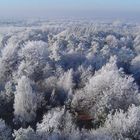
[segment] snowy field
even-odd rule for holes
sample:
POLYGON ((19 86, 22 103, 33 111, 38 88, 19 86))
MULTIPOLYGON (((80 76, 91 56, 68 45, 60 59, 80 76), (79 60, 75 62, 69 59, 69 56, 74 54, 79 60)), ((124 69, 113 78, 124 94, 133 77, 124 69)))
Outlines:
POLYGON ((116 21, 112 22, 106 22, 79 20, 66 20, 31 20, 30 21, 22 20, 17 21, 7 20, 0 21, 0 119, 0 140, 140 140, 140 53, 140 24, 129 23, 116 21))

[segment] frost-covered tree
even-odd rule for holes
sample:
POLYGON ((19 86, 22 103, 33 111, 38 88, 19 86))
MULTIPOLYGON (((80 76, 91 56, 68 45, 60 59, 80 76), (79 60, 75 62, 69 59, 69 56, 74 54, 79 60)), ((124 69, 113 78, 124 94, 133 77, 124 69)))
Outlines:
POLYGON ((45 133, 43 134, 47 133, 46 134, 53 131, 56 132, 60 131, 59 130, 60 125, 61 127, 61 119, 64 113, 64 112, 63 108, 62 110, 58 108, 56 109, 54 109, 47 113, 47 114, 43 116, 43 119, 41 123, 37 124, 37 131, 40 133, 45 133))
POLYGON ((111 61, 104 66, 103 66, 101 70, 97 71, 93 77, 89 78, 89 82, 87 83, 83 89, 78 90, 75 94, 73 98, 72 105, 75 109, 79 111, 83 111, 89 114, 93 117, 94 120, 102 118, 103 120, 104 118, 106 113, 113 110, 120 109, 127 110, 130 105, 133 104, 139 104, 139 99, 138 86, 134 83, 134 79, 130 76, 125 75, 123 71, 122 70, 117 68, 116 61, 117 60, 113 57, 109 60, 111 61))
POLYGON ((45 65, 48 60, 48 56, 47 43, 46 43, 42 41, 30 41, 26 43, 25 46, 24 46, 19 54, 22 60, 22 61, 19 66, 18 71, 18 76, 25 75, 36 81, 41 80, 39 79, 43 78, 43 68, 47 65, 45 65))
POLYGON ((73 70, 72 69, 68 70, 68 71, 61 74, 58 78, 57 80, 55 77, 51 77, 47 79, 46 78, 46 82, 48 89, 51 89, 50 104, 53 106, 64 105, 65 101, 68 99, 68 95, 70 90, 73 90, 75 84, 73 78, 73 70), (48 83, 51 81, 49 80, 56 80, 51 82, 53 83, 48 83))
POLYGON ((133 105, 130 107, 129 108, 127 112, 125 112, 121 110, 120 110, 116 112, 114 113, 116 114, 109 114, 103 128, 104 132, 107 132, 111 134, 109 135, 113 137, 113 139, 118 139, 122 140, 127 139, 133 140, 134 139, 139 139, 140 137, 140 129, 139 125, 140 121, 139 119, 140 113, 140 108, 139 106, 137 107, 133 105))
POLYGON ((118 45, 118 41, 114 35, 108 35, 105 40, 106 40, 106 42, 109 46, 114 47, 118 45))
POLYGON ((131 62, 131 65, 130 70, 134 76, 137 81, 140 82, 140 55, 136 56, 131 62))
POLYGON ((14 97, 15 87, 13 83, 13 81, 8 81, 5 85, 5 87, 3 91, 1 91, 0 96, 0 117, 5 118, 6 118, 7 121, 11 121, 9 120, 12 119, 13 109, 14 97))
POLYGON ((73 76, 73 70, 71 69, 66 72, 61 76, 60 77, 59 81, 58 82, 58 87, 63 88, 61 89, 65 89, 63 90, 67 92, 71 89, 73 89, 74 85, 73 76))
POLYGON ((64 135, 67 135, 71 133, 74 133, 75 129, 76 131, 74 123, 72 122, 72 118, 71 114, 67 111, 66 112, 65 108, 59 109, 61 108, 56 108, 54 109, 53 109, 43 116, 43 118, 42 122, 37 124, 37 132, 38 134, 44 136, 42 137, 49 135, 47 134, 56 133, 60 133, 64 135))
POLYGON ((61 59, 61 55, 59 46, 58 42, 55 42, 51 47, 51 49, 50 56, 49 56, 52 60, 57 61, 59 61, 61 59))
POLYGON ((18 46, 11 43, 10 43, 6 45, 4 49, 3 49, 1 53, 2 53, 2 55, 0 59, 0 66, 1 64, 0 71, 0 90, 2 90, 2 87, 3 89, 5 83, 10 79, 14 70, 16 70, 18 61, 18 46))
POLYGON ((136 53, 139 54, 140 52, 140 35, 139 34, 135 37, 134 42, 134 48, 136 53))
POLYGON ((84 67, 82 64, 81 66, 79 66, 75 74, 75 76, 74 80, 75 80, 77 85, 75 86, 78 86, 80 88, 84 87, 88 81, 91 76, 92 78, 94 70, 92 67, 92 66, 85 67, 87 66, 84 67))
POLYGON ((37 103, 36 98, 36 94, 37 93, 33 92, 30 79, 25 76, 22 76, 21 79, 18 80, 18 85, 16 86, 16 90, 14 104, 14 109, 15 121, 19 121, 24 124, 24 123, 28 122, 27 123, 34 121, 34 120, 36 116, 37 103))
POLYGON ((26 129, 21 128, 17 130, 14 130, 13 136, 15 140, 39 140, 40 138, 34 131, 31 127, 29 127, 26 129))
POLYGON ((0 139, 3 140, 11 140, 12 138, 12 132, 10 128, 6 125, 4 120, 0 119, 0 139))

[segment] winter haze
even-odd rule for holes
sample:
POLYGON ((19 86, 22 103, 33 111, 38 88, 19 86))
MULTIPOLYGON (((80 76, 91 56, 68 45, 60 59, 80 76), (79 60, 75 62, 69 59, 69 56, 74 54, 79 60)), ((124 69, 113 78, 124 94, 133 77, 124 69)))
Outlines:
POLYGON ((9 17, 14 18, 18 17, 23 18, 21 17, 36 18, 46 18, 50 17, 48 18, 75 17, 82 17, 99 18, 99 17, 104 19, 109 18, 119 18, 123 19, 123 18, 127 19, 140 20, 139 16, 138 16, 140 12, 140 1, 138 0, 10 0, 12 1, 6 0, 1 0, 0 3, 0 17, 9 17))
POLYGON ((0 140, 140 140, 140 16, 140 0, 0 0, 0 140))

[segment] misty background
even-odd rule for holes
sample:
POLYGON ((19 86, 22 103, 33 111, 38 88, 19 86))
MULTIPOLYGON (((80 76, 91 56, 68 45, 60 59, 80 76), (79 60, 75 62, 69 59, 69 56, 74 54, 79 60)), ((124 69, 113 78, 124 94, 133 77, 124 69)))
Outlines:
POLYGON ((140 21, 140 16, 139 18, 140 10, 140 0, 10 0, 0 0, 0 18, 68 18, 73 17, 78 18, 84 18, 113 19, 126 19, 134 21, 140 21))

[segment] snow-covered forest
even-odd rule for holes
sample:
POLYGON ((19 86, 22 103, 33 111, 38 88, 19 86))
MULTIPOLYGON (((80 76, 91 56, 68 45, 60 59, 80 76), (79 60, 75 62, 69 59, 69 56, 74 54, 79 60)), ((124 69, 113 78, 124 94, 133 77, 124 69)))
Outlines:
POLYGON ((0 140, 140 140, 140 24, 117 22, 99 22, 79 20, 31 20, 29 21, 6 21, 0 22, 0 140))

